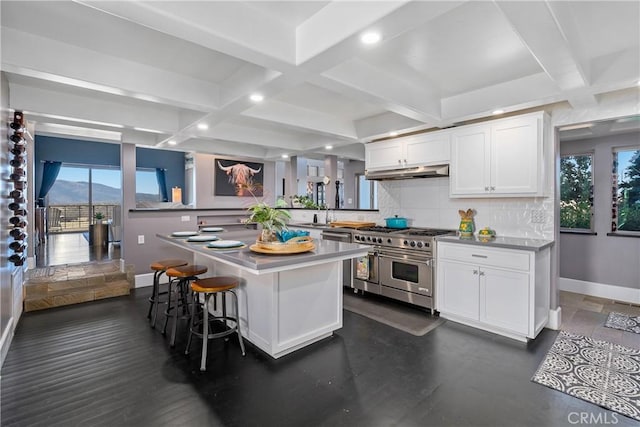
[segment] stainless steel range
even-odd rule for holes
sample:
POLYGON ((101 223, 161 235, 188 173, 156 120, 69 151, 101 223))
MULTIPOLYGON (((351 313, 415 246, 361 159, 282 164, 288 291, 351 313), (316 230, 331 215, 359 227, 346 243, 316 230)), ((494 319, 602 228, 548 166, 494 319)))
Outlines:
POLYGON ((353 235, 354 242, 362 244, 371 245, 371 249, 366 257, 353 260, 353 287, 360 290, 378 294, 427 308, 433 311, 433 304, 435 275, 433 263, 434 238, 439 235, 456 234, 453 230, 417 228, 398 229, 383 227, 372 227, 355 230, 353 235))

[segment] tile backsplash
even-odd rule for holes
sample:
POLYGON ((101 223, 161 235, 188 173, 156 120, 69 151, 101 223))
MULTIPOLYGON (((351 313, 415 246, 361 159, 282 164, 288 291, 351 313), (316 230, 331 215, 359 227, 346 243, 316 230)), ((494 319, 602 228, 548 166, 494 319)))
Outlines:
POLYGON ((390 181, 379 182, 378 201, 381 219, 396 215, 407 218, 410 226, 454 229, 458 229, 460 218, 458 210, 474 209, 475 213, 474 219, 476 230, 486 226, 495 230, 498 235, 504 236, 553 239, 553 215, 554 209, 553 198, 471 198, 449 198, 449 177, 437 178, 390 181))
MULTIPOLYGON (((542 198, 468 198, 458 199, 449 197, 449 177, 417 179, 378 182, 378 200, 379 212, 336 211, 334 215, 339 220, 349 220, 372 221, 384 226, 384 219, 397 215, 408 219, 408 226, 451 229, 458 229, 460 218, 458 210, 466 210, 470 208, 475 211, 474 222, 477 230, 486 226, 495 230, 498 235, 504 236, 533 238, 553 240, 553 218, 554 206, 552 197, 542 198)), ((314 211, 291 210, 294 221, 311 221, 314 211)), ((325 212, 318 212, 319 221, 324 222, 325 212)))

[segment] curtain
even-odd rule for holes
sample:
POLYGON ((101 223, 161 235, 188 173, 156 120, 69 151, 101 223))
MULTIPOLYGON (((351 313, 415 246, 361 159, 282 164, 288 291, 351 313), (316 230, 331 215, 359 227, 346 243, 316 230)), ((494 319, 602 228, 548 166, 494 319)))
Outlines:
POLYGON ((62 163, 54 161, 44 161, 43 176, 39 193, 38 194, 38 198, 44 207, 44 200, 47 195, 51 189, 55 182, 59 173, 62 163))
POLYGON ((167 202, 169 201, 168 196, 168 194, 166 182, 166 169, 158 168, 156 168, 156 175, 157 181, 161 196, 162 202, 167 202))

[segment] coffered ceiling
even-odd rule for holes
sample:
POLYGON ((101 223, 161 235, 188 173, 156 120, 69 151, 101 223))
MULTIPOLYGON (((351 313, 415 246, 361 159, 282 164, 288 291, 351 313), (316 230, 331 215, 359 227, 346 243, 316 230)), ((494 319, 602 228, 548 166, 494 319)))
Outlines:
POLYGON ((363 159, 363 142, 389 135, 390 131, 403 132, 446 126, 491 115, 496 108, 509 112, 565 101, 575 108, 597 108, 600 94, 622 90, 637 90, 640 77, 640 3, 635 1, 530 1, 228 1, 1 1, 2 68, 10 83, 10 107, 25 110, 36 125, 36 133, 82 137, 156 147, 278 160, 282 154, 316 157, 329 153, 348 159, 363 159), (381 36, 380 43, 364 45, 360 36, 373 30, 381 36), (250 94, 262 94, 263 102, 250 101, 250 94))

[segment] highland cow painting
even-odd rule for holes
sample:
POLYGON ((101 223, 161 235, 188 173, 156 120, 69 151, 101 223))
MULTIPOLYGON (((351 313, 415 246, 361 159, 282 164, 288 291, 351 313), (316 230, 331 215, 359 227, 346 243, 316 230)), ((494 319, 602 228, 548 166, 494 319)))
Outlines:
POLYGON ((215 159, 215 190, 214 194, 218 196, 258 197, 263 195, 263 171, 264 167, 263 163, 242 162, 234 160, 219 159, 215 159))

